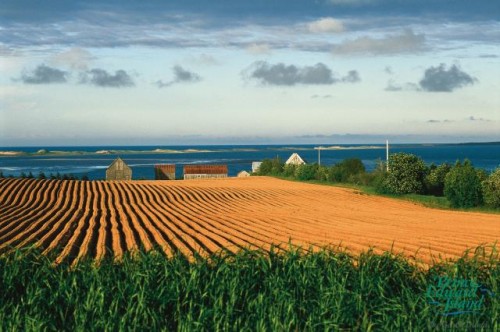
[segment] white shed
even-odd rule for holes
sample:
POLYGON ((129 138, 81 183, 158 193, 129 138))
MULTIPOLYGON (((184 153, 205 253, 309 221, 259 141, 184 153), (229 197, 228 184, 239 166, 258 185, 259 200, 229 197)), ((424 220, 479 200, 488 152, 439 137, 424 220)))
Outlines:
POLYGON ((250 173, 246 172, 248 171, 243 170, 241 171, 237 174, 237 177, 249 177, 250 175, 250 173))

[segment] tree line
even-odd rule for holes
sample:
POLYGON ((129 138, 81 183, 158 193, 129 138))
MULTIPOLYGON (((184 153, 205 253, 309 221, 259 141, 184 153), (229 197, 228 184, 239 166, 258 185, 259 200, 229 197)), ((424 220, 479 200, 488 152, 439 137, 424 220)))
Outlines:
MULTIPOLYGON (((19 173, 21 174, 17 177, 18 178, 25 179, 36 179, 43 180, 47 179, 58 180, 75 180, 88 181, 89 179, 88 175, 86 174, 85 174, 80 177, 76 175, 72 174, 60 174, 59 172, 55 173, 51 173, 47 175, 42 171, 39 172, 36 177, 31 171, 27 173, 23 172, 19 173)), ((0 172, 0 178, 17 178, 14 175, 5 175, 1 170, 0 172)))
POLYGON ((415 194, 435 196, 445 196, 451 207, 462 208, 468 208, 482 206, 494 208, 500 208, 500 167, 489 174, 483 169, 475 168, 469 160, 458 161, 453 165, 446 163, 438 165, 432 164, 427 166, 421 158, 413 154, 401 153, 390 154, 388 165, 380 160, 373 172, 367 172, 365 167, 361 160, 357 158, 346 159, 331 166, 323 166, 316 163, 299 165, 286 164, 279 158, 264 160, 256 175, 264 175, 279 176, 304 181, 314 180, 324 182, 341 183, 368 186, 373 188, 377 193, 394 195, 415 194))

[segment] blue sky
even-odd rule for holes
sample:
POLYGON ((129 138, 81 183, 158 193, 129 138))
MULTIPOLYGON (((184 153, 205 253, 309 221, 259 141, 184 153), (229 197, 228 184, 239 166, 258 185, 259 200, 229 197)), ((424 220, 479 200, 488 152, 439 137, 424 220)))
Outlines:
POLYGON ((452 142, 500 140, 500 1, 405 0, 211 1, 189 0, 185 1, 57 1, 3 1, 0 10, 0 146, 39 145, 221 144, 284 143, 383 143, 387 137, 396 142, 452 142))

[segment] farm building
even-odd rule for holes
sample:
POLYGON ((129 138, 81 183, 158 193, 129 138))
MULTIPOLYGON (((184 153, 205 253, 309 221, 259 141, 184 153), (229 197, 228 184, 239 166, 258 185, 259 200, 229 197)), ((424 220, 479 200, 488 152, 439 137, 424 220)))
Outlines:
POLYGON ((241 171, 237 174, 237 177, 249 177, 250 175, 250 173, 246 172, 248 171, 243 170, 241 171))
POLYGON ((227 165, 185 165, 184 168, 184 180, 193 179, 221 178, 226 178, 228 172, 227 165))
POLYGON ((175 180, 175 164, 165 164, 161 165, 155 165, 155 179, 158 180, 175 180))
POLYGON ((114 160, 112 164, 107 168, 106 173, 106 180, 110 181, 111 180, 131 180, 132 178, 132 170, 122 159, 118 157, 118 158, 114 160))
POLYGON ((293 153, 288 159, 285 163, 285 164, 289 165, 287 164, 297 165, 306 164, 306 163, 297 153, 293 153))
POLYGON ((252 162, 252 172, 254 173, 258 172, 259 169, 262 163, 263 162, 256 161, 258 162, 252 162))

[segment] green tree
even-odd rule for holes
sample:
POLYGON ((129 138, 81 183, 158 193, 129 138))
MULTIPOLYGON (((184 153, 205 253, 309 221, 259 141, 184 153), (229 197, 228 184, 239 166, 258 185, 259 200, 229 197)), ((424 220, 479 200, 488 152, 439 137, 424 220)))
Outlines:
POLYGON ((47 179, 46 178, 46 176, 44 172, 42 171, 40 171, 38 175, 38 179, 41 180, 47 179))
POLYGON ((315 179, 321 181, 328 181, 329 177, 328 169, 327 167, 318 165, 317 169, 316 170, 315 179))
POLYGON ((272 166, 272 160, 270 159, 264 159, 258 169, 257 174, 260 175, 269 175, 271 174, 272 166))
POLYGON ((482 182, 482 191, 485 204, 491 207, 496 208, 500 208, 500 166, 495 171, 491 173, 487 179, 482 182))
POLYGON ((283 175, 287 177, 294 177, 297 166, 293 164, 286 164, 288 165, 284 165, 283 171, 283 175))
POLYGON ((389 170, 386 175, 384 180, 383 185, 388 193, 398 194, 419 193, 423 192, 424 184, 424 178, 426 174, 426 166, 422 159, 415 155, 404 153, 395 153, 390 156, 389 161, 389 170))
POLYGON ((451 169, 451 167, 448 163, 444 163, 438 166, 432 165, 430 167, 430 172, 426 175, 425 180, 425 190, 427 194, 438 196, 444 196, 444 186, 445 178, 448 173, 451 169))
POLYGON ((296 172, 295 175, 298 180, 306 181, 307 180, 312 180, 316 179, 316 175, 318 168, 318 164, 314 163, 316 164, 304 164, 300 165, 296 168, 296 172))
POLYGON ((458 161, 445 177, 444 195, 453 207, 462 207, 466 208, 482 205, 482 190, 480 177, 476 169, 472 165, 469 160, 465 160, 463 164, 458 161))
POLYGON ((282 175, 284 167, 284 162, 282 162, 282 159, 278 157, 272 159, 272 163, 271 174, 274 175, 282 175))
POLYGON ((359 158, 350 158, 342 161, 336 164, 330 168, 328 173, 330 181, 341 182, 353 182, 353 177, 360 174, 365 173, 365 166, 359 158))
POLYGON ((261 164, 257 173, 259 175, 281 175, 283 172, 284 165, 281 159, 282 158, 277 157, 276 158, 270 159, 264 159, 261 164))

